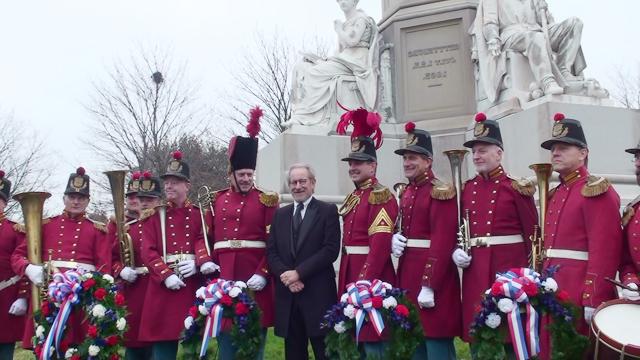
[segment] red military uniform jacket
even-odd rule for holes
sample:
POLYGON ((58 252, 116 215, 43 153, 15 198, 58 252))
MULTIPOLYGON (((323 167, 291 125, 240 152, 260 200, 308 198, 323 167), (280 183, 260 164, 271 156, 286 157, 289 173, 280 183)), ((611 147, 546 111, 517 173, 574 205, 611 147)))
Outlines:
MULTIPOLYGON (((138 276, 134 284, 123 280, 120 282, 122 287, 122 292, 125 297, 128 314, 126 318, 129 328, 124 337, 126 347, 140 347, 147 346, 147 344, 138 340, 141 316, 145 302, 145 298, 147 287, 149 280, 148 268, 145 267, 142 258, 142 234, 143 222, 133 218, 126 218, 125 229, 131 238, 133 246, 135 267, 138 276)), ((112 273, 116 278, 125 266, 120 257, 120 246, 117 236, 117 231, 115 223, 113 221, 109 223, 108 232, 113 241, 112 273)))
POLYGON ((176 272, 170 267, 174 262, 171 258, 183 255, 195 258, 196 250, 204 247, 200 213, 200 209, 187 201, 183 207, 178 207, 170 203, 162 207, 166 210, 165 223, 166 254, 170 257, 168 263, 164 260, 163 243, 161 229, 160 207, 143 212, 140 221, 143 221, 142 232, 142 248, 141 253, 143 262, 150 272, 150 278, 144 298, 144 304, 140 321, 138 340, 146 342, 172 341, 180 339, 180 334, 184 327, 184 320, 190 307, 195 300, 195 293, 198 288, 203 285, 202 278, 199 273, 183 280, 187 286, 177 290, 169 290, 163 281, 176 272))
MULTIPOLYGON (((362 183, 351 193, 347 196, 339 212, 343 219, 343 253, 341 257, 338 286, 339 296, 346 291, 346 285, 357 280, 369 280, 378 279, 397 286, 395 273, 390 255, 391 251, 391 240, 398 211, 398 205, 389 189, 378 183, 377 179, 373 178, 362 183), (362 249, 368 246, 368 253, 362 254, 351 253, 351 247, 362 249)), ((359 341, 380 341, 372 326, 367 322, 360 333, 359 341)))
MULTIPOLYGON (((207 220, 209 239, 211 246, 213 261, 220 266, 220 279, 247 282, 255 273, 267 278, 267 285, 260 291, 255 291, 255 299, 262 312, 261 322, 263 327, 274 326, 274 288, 273 279, 268 269, 266 257, 266 244, 273 216, 278 206, 279 194, 271 192, 265 192, 259 189, 253 188, 244 195, 231 187, 217 192, 214 200, 214 214, 207 212, 207 220), (265 247, 244 247, 242 242, 237 240, 246 240, 260 242, 265 247)), ((199 265, 207 261, 206 251, 201 249, 198 258, 199 265)))
POLYGON ((537 222, 537 212, 533 197, 535 190, 533 183, 507 175, 503 168, 500 166, 489 173, 487 180, 479 175, 467 181, 463 190, 462 199, 463 217, 468 211, 470 232, 471 237, 485 237, 516 235, 522 235, 524 242, 520 243, 496 245, 485 247, 473 247, 470 252, 472 259, 470 266, 463 271, 462 291, 463 337, 464 341, 471 341, 469 330, 476 314, 476 308, 480 303, 486 290, 492 285, 495 280, 496 273, 503 272, 515 267, 529 267, 528 257, 531 247, 530 237, 537 222))
POLYGON ((434 291, 436 307, 419 310, 425 336, 435 338, 449 338, 461 335, 461 317, 460 284, 457 268, 451 260, 451 255, 456 246, 457 218, 457 206, 455 198, 455 188, 438 180, 430 172, 408 184, 401 198, 400 210, 402 218, 402 234, 408 239, 430 239, 430 248, 423 248, 407 246, 399 261, 398 270, 398 281, 399 287, 407 290, 407 297, 419 308, 417 298, 422 286, 427 286, 434 291))
MULTIPOLYGON (((42 262, 49 261, 49 255, 60 272, 76 268, 75 263, 82 264, 94 265, 97 271, 104 273, 109 273, 111 269, 111 242, 107 237, 107 230, 104 224, 92 220, 83 215, 72 218, 65 211, 63 214, 44 220, 42 228, 42 262), (54 261, 68 262, 69 267, 59 266, 54 261)), ((80 344, 86 336, 87 324, 84 320, 83 310, 78 308, 71 315, 67 323, 65 338, 72 344, 80 344)), ((12 257, 12 266, 15 273, 23 274, 29 262, 27 258, 27 246, 23 234, 21 234, 21 240, 19 245, 12 257)), ((30 346, 33 333, 33 326, 26 326, 23 341, 24 348, 30 346)))
MULTIPOLYGON (((545 250, 553 249, 579 251, 588 253, 588 261, 562 258, 547 258, 544 263, 544 267, 559 265, 559 270, 555 277, 560 289, 566 290, 576 305, 596 308, 604 301, 616 298, 616 293, 613 285, 604 280, 605 277, 614 278, 620 262, 622 243, 622 233, 620 223, 620 198, 605 178, 590 176, 586 168, 582 167, 561 180, 560 184, 551 193, 545 221, 545 231, 544 244, 545 250)), ((588 329, 584 320, 579 328, 585 335, 588 329)))
POLYGON ((640 216, 639 212, 640 204, 640 196, 639 196, 626 206, 622 220, 624 240, 623 255, 623 259, 622 266, 620 270, 620 276, 623 281, 627 285, 631 283, 640 284, 638 275, 640 272, 640 216))
POLYGON ((20 298, 28 299, 30 292, 30 285, 26 277, 20 277, 12 270, 10 258, 17 246, 19 241, 18 234, 15 229, 15 223, 5 218, 4 214, 0 212, 0 282, 10 281, 13 285, 8 286, 0 291, 0 322, 5 330, 0 332, 0 343, 9 343, 21 340, 23 333, 26 316, 16 316, 9 314, 9 310, 14 301, 20 298))

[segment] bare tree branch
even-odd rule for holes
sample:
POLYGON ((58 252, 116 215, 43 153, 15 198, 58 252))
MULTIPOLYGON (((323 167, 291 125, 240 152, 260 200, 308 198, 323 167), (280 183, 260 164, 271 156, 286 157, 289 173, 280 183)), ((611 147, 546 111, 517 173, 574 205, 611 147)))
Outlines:
POLYGON ((614 86, 612 90, 612 98, 618 102, 623 106, 630 109, 640 109, 640 62, 637 62, 635 73, 621 68, 617 68, 612 78, 614 86))

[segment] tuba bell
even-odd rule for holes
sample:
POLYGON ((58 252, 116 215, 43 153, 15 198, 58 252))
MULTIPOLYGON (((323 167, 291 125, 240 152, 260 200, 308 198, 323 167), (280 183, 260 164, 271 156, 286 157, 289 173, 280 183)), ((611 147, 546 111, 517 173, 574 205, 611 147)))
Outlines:
POLYGON ((442 153, 447 156, 450 163, 452 174, 452 181, 456 190, 456 200, 458 212, 457 215, 459 232, 458 230, 458 247, 467 253, 469 253, 471 237, 470 239, 469 217, 468 210, 463 216, 462 211, 461 194, 462 196, 462 166, 464 159, 468 152, 466 149, 460 149, 456 150, 447 150, 442 153))
POLYGON ((544 253, 544 240, 545 222, 549 189, 549 180, 553 171, 551 163, 539 163, 528 166, 536 173, 539 198, 539 225, 534 226, 534 232, 531 238, 531 242, 532 246, 530 258, 530 264, 533 269, 539 272, 542 270, 543 263, 545 258, 544 253))
POLYGON ((121 261, 126 266, 133 268, 135 268, 134 248, 131 237, 130 237, 125 228, 125 207, 124 203, 125 197, 125 178, 127 171, 124 170, 105 171, 104 174, 108 177, 114 206, 114 214, 121 261))
POLYGON ((44 265, 44 276, 42 289, 32 283, 31 294, 32 309, 39 309, 41 302, 46 295, 46 288, 50 280, 49 268, 42 261, 42 223, 44 202, 52 195, 47 192, 25 192, 14 195, 13 199, 17 201, 21 207, 23 215, 25 228, 27 249, 27 257, 30 263, 36 265, 44 265))

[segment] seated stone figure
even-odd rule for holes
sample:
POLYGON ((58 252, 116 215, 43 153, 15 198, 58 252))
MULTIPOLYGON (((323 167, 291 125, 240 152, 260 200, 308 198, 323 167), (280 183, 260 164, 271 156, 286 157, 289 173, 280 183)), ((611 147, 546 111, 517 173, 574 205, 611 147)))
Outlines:
POLYGON ((352 108, 363 107, 371 110, 375 108, 378 89, 377 83, 378 61, 378 31, 375 21, 364 12, 356 7, 359 0, 337 0, 345 16, 345 21, 335 20, 334 26, 339 42, 339 48, 336 55, 324 58, 312 55, 305 55, 302 61, 295 66, 293 74, 291 99, 292 111, 292 119, 284 126, 289 126, 293 124, 312 125, 332 125, 333 117, 337 118, 337 102, 352 108), (356 99, 357 105, 347 99, 341 100, 343 96, 352 99, 356 99))
MULTIPOLYGON (((531 91, 530 98, 535 98, 544 95, 556 95, 570 92, 579 93, 583 87, 594 86, 585 83, 583 73, 586 65, 580 45, 583 25, 580 19, 573 17, 556 24, 548 10, 546 0, 480 0, 474 25, 470 31, 473 37, 474 48, 472 55, 478 67, 481 89, 492 104, 499 100, 501 90, 513 86, 508 76, 511 69, 522 67, 512 65, 515 61, 530 69, 533 82, 523 87, 531 91), (521 61, 523 55, 527 62, 521 61), (508 61, 513 63, 508 67, 508 61)), ((583 93, 581 95, 604 97, 591 94, 583 93)))

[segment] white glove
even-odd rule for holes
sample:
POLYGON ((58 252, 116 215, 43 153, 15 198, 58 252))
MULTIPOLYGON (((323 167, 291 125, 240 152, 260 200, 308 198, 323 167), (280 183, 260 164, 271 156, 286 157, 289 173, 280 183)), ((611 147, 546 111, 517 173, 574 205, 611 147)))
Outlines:
POLYGON ((28 264, 25 270, 25 273, 32 283, 38 286, 42 285, 43 281, 44 274, 43 273, 43 266, 39 265, 28 264))
POLYGON ((173 290, 178 290, 183 287, 186 287, 186 285, 177 275, 173 274, 164 280, 165 285, 168 289, 173 290))
POLYGON ((130 283, 132 283, 136 281, 138 275, 137 274, 135 270, 130 267, 125 267, 119 272, 119 277, 130 283))
POLYGON ((16 316, 21 316, 26 314, 27 308, 27 302, 25 298, 17 298, 12 304, 9 310, 9 314, 16 316))
POLYGON ((263 289, 266 286, 267 282, 266 278, 260 275, 256 274, 254 274, 247 282, 247 284, 248 288, 255 291, 259 291, 263 289))
POLYGON ((422 286, 421 290, 417 298, 418 303, 421 308, 431 308, 435 306, 434 293, 432 289, 428 287, 424 286, 422 286))
POLYGON ((452 257, 453 261, 458 267, 462 268, 466 268, 470 265, 472 258, 472 257, 467 254, 464 250, 458 248, 453 252, 452 257))
POLYGON ((210 274, 215 272, 219 270, 220 268, 221 267, 213 262, 206 262, 201 265, 200 270, 201 273, 207 275, 205 274, 210 274))
POLYGON ((632 291, 627 289, 623 289, 622 292, 622 298, 627 300, 636 301, 640 300, 640 293, 638 292, 638 288, 637 284, 633 283, 626 285, 630 288, 635 290, 637 291, 632 291))
POLYGON ((591 321, 596 309, 592 307, 589 307, 585 306, 584 309, 584 318, 587 323, 591 323, 591 321))
POLYGON ((401 257, 407 244, 407 238, 400 234, 401 233, 397 233, 393 235, 392 240, 392 252, 393 256, 397 258, 401 257))
POLYGON ((195 260, 183 260, 178 263, 178 270, 181 275, 185 278, 195 275, 197 271, 196 267, 195 260))

